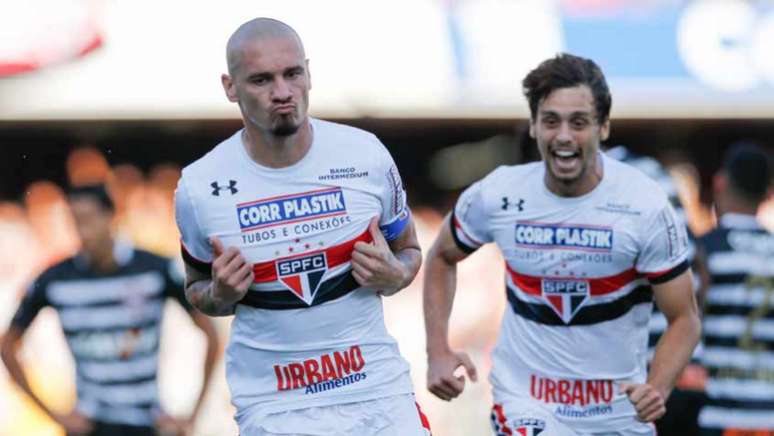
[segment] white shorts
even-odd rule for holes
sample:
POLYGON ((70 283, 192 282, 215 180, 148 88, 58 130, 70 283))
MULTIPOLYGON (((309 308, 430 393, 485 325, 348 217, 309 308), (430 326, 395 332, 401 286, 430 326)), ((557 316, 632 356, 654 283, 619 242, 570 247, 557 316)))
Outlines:
POLYGON ((312 407, 262 415, 244 417, 239 424, 241 436, 414 436, 431 436, 431 431, 427 419, 416 402, 413 394, 403 394, 361 402, 312 407))
POLYGON ((592 431, 592 432, 575 430, 558 419, 551 410, 534 401, 524 399, 494 405, 490 417, 495 436, 514 436, 518 435, 531 436, 656 436, 656 430, 654 425, 649 423, 637 423, 624 429, 592 431))

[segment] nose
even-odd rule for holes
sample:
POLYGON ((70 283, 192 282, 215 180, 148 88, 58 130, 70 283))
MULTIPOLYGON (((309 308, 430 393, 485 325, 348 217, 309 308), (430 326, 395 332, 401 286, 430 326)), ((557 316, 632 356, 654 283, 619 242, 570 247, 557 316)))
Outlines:
POLYGON ((568 122, 562 122, 557 133, 556 139, 561 143, 565 143, 573 141, 572 140, 571 130, 568 122))
POLYGON ((288 101, 292 96, 291 88, 283 78, 279 78, 274 82, 274 86, 272 90, 272 99, 276 101, 288 101))

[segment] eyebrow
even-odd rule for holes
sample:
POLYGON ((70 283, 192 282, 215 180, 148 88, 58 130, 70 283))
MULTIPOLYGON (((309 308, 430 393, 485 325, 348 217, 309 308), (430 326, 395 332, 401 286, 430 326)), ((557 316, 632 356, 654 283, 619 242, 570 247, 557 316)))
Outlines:
MULTIPOLYGON (((594 116, 592 112, 586 111, 575 111, 568 114, 568 118, 572 118, 580 116, 586 117, 586 116, 590 117, 594 116)), ((538 113, 543 116, 553 116, 561 118, 559 112, 552 110, 542 110, 538 113)))

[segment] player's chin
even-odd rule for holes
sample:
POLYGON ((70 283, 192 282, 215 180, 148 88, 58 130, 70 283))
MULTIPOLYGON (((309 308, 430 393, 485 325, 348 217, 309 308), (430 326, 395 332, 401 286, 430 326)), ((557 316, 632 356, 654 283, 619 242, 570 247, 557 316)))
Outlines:
POLYGON ((300 125, 295 119, 290 117, 285 117, 287 118, 278 120, 273 124, 272 133, 276 136, 290 136, 299 131, 300 125))

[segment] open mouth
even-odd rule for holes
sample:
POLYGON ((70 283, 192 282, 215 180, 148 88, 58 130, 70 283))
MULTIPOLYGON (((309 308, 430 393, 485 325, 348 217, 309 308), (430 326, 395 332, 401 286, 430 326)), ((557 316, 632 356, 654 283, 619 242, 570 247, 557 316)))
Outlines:
POLYGON ((551 155, 558 169, 563 170, 570 171, 576 169, 580 165, 581 159, 581 153, 576 150, 552 150, 551 155))

